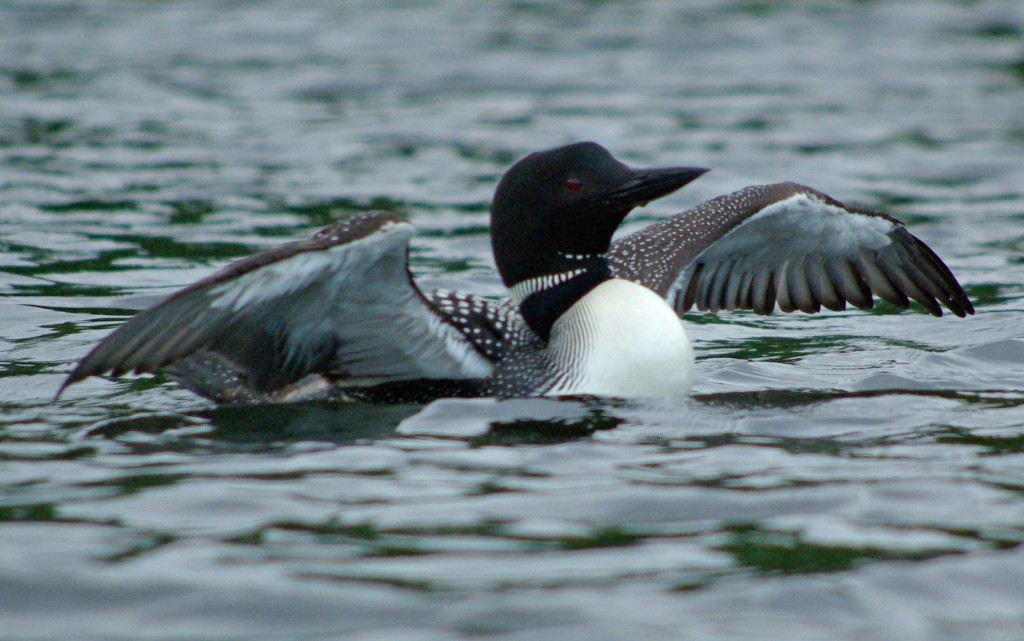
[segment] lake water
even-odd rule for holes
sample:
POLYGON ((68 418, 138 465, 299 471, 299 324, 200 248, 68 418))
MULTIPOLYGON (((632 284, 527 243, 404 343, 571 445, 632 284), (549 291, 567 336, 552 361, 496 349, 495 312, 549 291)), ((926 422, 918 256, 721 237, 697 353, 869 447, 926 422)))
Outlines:
POLYGON ((11 0, 0 9, 0 639, 588 640, 767 639, 1020 641, 1024 636, 1024 5, 1017 0, 781 3, 752 1, 365 2, 108 2, 11 0), (487 237, 487 207, 496 180, 512 161, 533 150, 589 138, 631 164, 711 166, 712 173, 630 217, 629 229, 749 184, 793 180, 902 218, 947 261, 975 302, 978 315, 965 319, 888 308, 816 315, 688 314, 699 360, 694 398, 637 402, 445 400, 426 406, 313 405, 218 409, 160 377, 88 380, 52 397, 75 361, 134 310, 240 256, 309 235, 337 216, 373 207, 402 212, 419 227, 411 264, 424 283, 500 295, 487 237))

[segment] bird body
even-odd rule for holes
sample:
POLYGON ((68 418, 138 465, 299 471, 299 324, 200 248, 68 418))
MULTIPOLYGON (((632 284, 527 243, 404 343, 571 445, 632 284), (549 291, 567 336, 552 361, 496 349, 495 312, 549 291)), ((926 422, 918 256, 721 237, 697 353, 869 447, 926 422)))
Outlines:
POLYGON ((591 395, 625 397, 674 396, 688 394, 692 386, 694 363, 693 350, 680 319, 664 300, 646 287, 618 278, 612 278, 602 283, 573 305, 555 322, 547 348, 553 362, 559 364, 564 371, 544 395, 591 395))
POLYGON ((814 189, 793 183, 754 186, 714 199, 612 242, 612 235, 630 210, 678 189, 707 170, 687 167, 632 169, 595 143, 579 143, 529 155, 511 167, 499 182, 491 208, 491 240, 498 270, 511 295, 502 301, 451 291, 421 292, 408 270, 408 244, 415 231, 411 224, 388 212, 372 211, 345 218, 306 240, 293 242, 231 264, 129 320, 83 358, 60 389, 92 375, 167 368, 176 379, 202 395, 224 403, 285 402, 309 399, 423 400, 439 396, 594 395, 628 397, 682 395, 691 389, 695 357, 679 316, 694 306, 701 310, 749 309, 756 312, 840 310, 848 303, 870 309, 874 294, 904 309, 912 298, 938 317, 942 304, 959 317, 975 310, 946 264, 897 220, 881 213, 843 204, 814 189))

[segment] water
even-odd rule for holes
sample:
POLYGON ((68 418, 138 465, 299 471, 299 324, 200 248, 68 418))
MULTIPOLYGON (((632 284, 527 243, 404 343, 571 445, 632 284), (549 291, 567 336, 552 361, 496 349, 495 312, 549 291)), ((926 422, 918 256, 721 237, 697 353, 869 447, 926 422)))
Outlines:
POLYGON ((0 2, 0 639, 558 639, 1017 640, 1024 637, 1024 269, 1024 6, 1014 0, 963 2, 415 2, 0 2), (596 139, 629 163, 706 165, 715 171, 633 216, 627 229, 749 184, 790 179, 901 217, 952 266, 979 310, 966 320, 887 308, 815 315, 690 314, 688 326, 700 354, 695 397, 639 402, 446 400, 428 406, 216 408, 160 378, 92 379, 51 400, 72 364, 128 314, 236 257, 301 237, 345 212, 381 206, 408 215, 421 230, 411 260, 425 284, 499 294, 489 251, 486 210, 496 179, 513 160, 530 151, 582 139, 596 139))

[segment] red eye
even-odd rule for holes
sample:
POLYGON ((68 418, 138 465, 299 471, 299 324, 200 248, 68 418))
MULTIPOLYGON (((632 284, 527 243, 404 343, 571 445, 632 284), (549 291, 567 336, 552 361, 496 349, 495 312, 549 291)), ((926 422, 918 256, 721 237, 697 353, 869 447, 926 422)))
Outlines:
POLYGON ((579 179, 575 178, 568 178, 565 183, 567 189, 572 192, 576 192, 582 187, 582 183, 579 179))

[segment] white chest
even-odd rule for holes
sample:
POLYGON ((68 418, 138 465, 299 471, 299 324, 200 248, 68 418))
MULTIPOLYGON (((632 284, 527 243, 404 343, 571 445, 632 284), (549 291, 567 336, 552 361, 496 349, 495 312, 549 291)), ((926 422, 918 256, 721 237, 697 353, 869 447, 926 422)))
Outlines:
POLYGON ((643 397, 685 395, 691 390, 694 365, 693 350, 680 320, 673 311, 657 294, 642 286, 620 279, 611 279, 600 284, 575 304, 554 323, 547 348, 548 356, 563 375, 547 395, 586 394, 625 397, 643 397))

